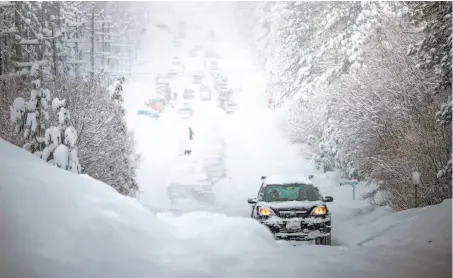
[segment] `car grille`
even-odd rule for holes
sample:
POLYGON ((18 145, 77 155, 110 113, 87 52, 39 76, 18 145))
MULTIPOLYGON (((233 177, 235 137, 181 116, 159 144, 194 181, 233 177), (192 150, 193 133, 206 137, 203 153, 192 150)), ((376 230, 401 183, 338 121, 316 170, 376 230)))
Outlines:
POLYGON ((277 211, 277 214, 282 218, 304 218, 309 216, 310 215, 310 211, 305 209, 299 209, 295 210, 281 210, 277 211))

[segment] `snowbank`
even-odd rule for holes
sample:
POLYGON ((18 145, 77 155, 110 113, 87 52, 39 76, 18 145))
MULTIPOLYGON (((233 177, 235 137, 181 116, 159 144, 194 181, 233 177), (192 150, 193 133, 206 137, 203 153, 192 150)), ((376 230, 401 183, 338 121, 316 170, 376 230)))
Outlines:
POLYGON ((367 214, 361 215, 357 215, 346 221, 353 229, 339 229, 338 233, 348 233, 342 238, 347 239, 346 244, 351 245, 384 246, 382 245, 420 247, 434 249, 441 249, 451 245, 452 223, 452 202, 450 198, 439 205, 408 210, 395 213, 391 211, 388 207, 380 207, 367 214))
MULTIPOLYGON (((85 175, 77 175, 45 163, 27 152, 4 141, 0 141, 0 193, 0 267, 3 277, 15 278, 40 277, 188 277, 300 277, 301 273, 314 277, 428 277, 440 277, 451 270, 451 250, 444 247, 445 253, 424 253, 422 261, 417 254, 409 256, 404 247, 392 248, 390 244, 380 248, 379 244, 354 248, 309 246, 294 248, 284 243, 275 242, 265 228, 252 220, 204 212, 191 212, 178 217, 167 213, 155 215, 134 200, 120 195, 108 186, 85 175)), ((410 211, 410 215, 417 217, 418 223, 435 224, 430 220, 434 214, 451 215, 451 200, 438 206, 410 211)), ((397 229, 388 239, 412 233, 416 226, 397 229)), ((431 227, 431 235, 439 237, 433 231, 437 228, 445 228, 445 224, 431 227)), ((395 219, 407 217, 402 213, 395 213, 395 219)))

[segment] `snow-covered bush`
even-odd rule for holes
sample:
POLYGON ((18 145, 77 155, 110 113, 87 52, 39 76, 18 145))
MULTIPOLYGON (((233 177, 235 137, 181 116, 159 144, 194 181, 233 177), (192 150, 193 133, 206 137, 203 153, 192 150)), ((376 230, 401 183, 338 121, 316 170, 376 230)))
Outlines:
POLYGON ((125 195, 135 196, 138 189, 135 172, 139 162, 139 156, 135 154, 135 142, 132 134, 128 130, 124 118, 124 110, 113 100, 109 91, 99 82, 95 82, 91 87, 89 83, 83 82, 76 82, 70 79, 58 81, 53 90, 56 96, 67 101, 66 108, 71 110, 71 121, 72 125, 77 132, 77 142, 79 162, 83 169, 83 173, 109 184, 119 192, 125 195))
POLYGON ((32 82, 32 89, 27 101, 21 97, 16 98, 10 108, 10 119, 15 128, 16 133, 22 134, 25 140, 24 148, 37 155, 40 156, 44 146, 45 120, 49 120, 49 115, 47 111, 51 97, 49 89, 43 89, 39 79, 34 79, 32 82))
POLYGON ((57 166, 57 167, 68 170, 75 173, 81 173, 81 166, 78 157, 78 149, 76 145, 77 141, 77 132, 73 126, 69 125, 70 115, 69 111, 65 109, 66 104, 66 100, 61 100, 57 97, 52 102, 52 110, 57 113, 58 125, 49 127, 46 131, 45 138, 45 147, 41 155, 42 159, 57 166))
MULTIPOLYGON (((56 113, 58 120, 58 125, 45 128, 45 123, 50 120, 48 111, 51 95, 49 89, 42 89, 40 79, 34 79, 32 82, 32 88, 28 101, 21 97, 16 98, 10 107, 10 118, 16 133, 22 134, 25 140, 24 148, 46 161, 56 165, 61 168, 69 170, 79 174, 81 169, 78 161, 76 144, 77 138, 77 134, 74 128, 68 125, 69 113, 65 108, 65 100, 61 101, 56 97, 52 102, 52 110, 56 113)), ((33 69, 33 75, 38 76, 37 69, 33 69)))

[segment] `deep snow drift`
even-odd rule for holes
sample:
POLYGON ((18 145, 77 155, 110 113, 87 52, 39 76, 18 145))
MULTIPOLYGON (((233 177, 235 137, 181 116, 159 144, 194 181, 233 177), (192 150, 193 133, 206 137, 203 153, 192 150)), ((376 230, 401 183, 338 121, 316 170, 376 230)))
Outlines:
MULTIPOLYGON (((23 150, 0 139, 0 236, 0 267, 3 277, 13 278, 42 277, 218 277, 299 277, 303 275, 309 277, 449 277, 451 273, 451 199, 436 206, 390 214, 380 220, 381 224, 390 223, 391 229, 385 229, 380 234, 362 242, 360 247, 342 247, 306 246, 302 248, 295 248, 284 243, 276 243, 265 228, 249 219, 204 212, 195 212, 178 216, 161 214, 157 216, 134 200, 120 195, 107 185, 86 176, 74 174, 50 165, 23 150), (398 244, 395 239, 406 239, 398 244)), ((355 236, 364 238, 376 231, 375 226, 362 223, 355 236)))

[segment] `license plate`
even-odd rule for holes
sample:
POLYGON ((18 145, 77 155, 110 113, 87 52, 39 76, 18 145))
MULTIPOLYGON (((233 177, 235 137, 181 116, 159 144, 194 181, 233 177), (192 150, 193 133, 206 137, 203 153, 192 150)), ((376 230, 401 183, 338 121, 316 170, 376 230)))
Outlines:
POLYGON ((289 230, 299 230, 301 229, 301 225, 300 222, 288 222, 286 225, 286 229, 289 230))

